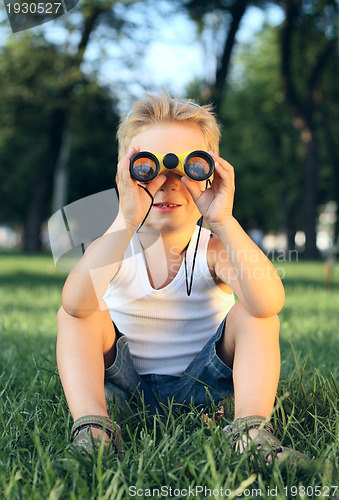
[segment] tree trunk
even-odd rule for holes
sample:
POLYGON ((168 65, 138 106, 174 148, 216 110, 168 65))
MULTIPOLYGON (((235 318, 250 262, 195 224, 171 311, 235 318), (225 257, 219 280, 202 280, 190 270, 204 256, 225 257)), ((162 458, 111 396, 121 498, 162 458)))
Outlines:
POLYGON ((304 149, 304 195, 303 204, 304 208, 303 217, 303 223, 306 239, 305 252, 304 256, 308 259, 316 259, 320 256, 316 244, 317 200, 318 191, 317 187, 318 183, 318 162, 319 164, 317 141, 313 125, 309 123, 303 123, 301 130, 301 139, 304 149))
POLYGON ((287 250, 290 251, 294 250, 295 244, 294 240, 295 236, 295 228, 292 222, 292 211, 289 196, 287 184, 287 179, 285 173, 285 167, 284 160, 283 147, 281 143, 281 134, 279 130, 277 135, 275 133, 275 142, 277 154, 277 165, 278 175, 281 180, 280 184, 281 188, 279 195, 280 196, 281 210, 281 223, 286 236, 287 244, 287 250))
POLYGON ((211 99, 214 105, 216 113, 220 113, 225 93, 225 89, 230 63, 232 51, 235 43, 235 37, 248 4, 248 0, 237 0, 230 10, 232 19, 225 41, 222 54, 219 60, 216 72, 215 82, 211 89, 211 99))
MULTIPOLYGON (((23 229, 23 241, 22 248, 24 252, 31 253, 37 253, 42 250, 41 233, 42 224, 47 216, 48 204, 53 192, 53 184, 58 161, 60 157, 60 151, 62 143, 63 132, 67 122, 67 112, 65 108, 56 110, 52 113, 49 137, 49 148, 46 160, 45 169, 40 171, 29 203, 23 229)), ((81 37, 78 47, 77 53, 74 59, 74 69, 79 68, 82 61, 92 32, 96 27, 100 14, 105 11, 98 4, 94 5, 90 14, 84 21, 81 37)), ((65 103, 73 90, 74 83, 70 83, 70 86, 64 88, 61 96, 65 103)))
POLYGON ((336 219, 334 231, 334 240, 333 238, 334 245, 339 245, 339 151, 337 145, 337 143, 334 138, 327 121, 323 113, 322 122, 323 130, 331 163, 332 164, 334 185, 334 199, 336 202, 336 219))
POLYGON ((303 162, 304 181, 303 226, 306 237, 305 257, 309 259, 316 259, 319 255, 316 244, 317 194, 318 189, 317 178, 317 173, 319 165, 317 142, 314 121, 314 116, 316 104, 315 99, 315 91, 327 61, 333 49, 333 42, 329 43, 318 57, 313 67, 309 69, 309 74, 305 81, 303 90, 298 92, 296 83, 298 75, 292 69, 292 39, 297 26, 297 21, 301 13, 301 0, 286 0, 284 3, 286 16, 282 33, 281 50, 281 69, 286 99, 294 116, 294 124, 299 130, 304 155, 303 162))
POLYGON ((52 188, 52 180, 54 176, 55 166, 56 166, 62 141, 62 132, 66 119, 65 112, 62 108, 54 111, 51 117, 51 124, 49 132, 49 140, 44 169, 39 171, 27 210, 27 215, 24 222, 23 245, 23 251, 27 253, 36 253, 40 252, 42 248, 41 235, 41 227, 47 215, 48 200, 50 199, 52 188))
POLYGON ((55 213, 56 212, 66 205, 67 201, 68 189, 68 170, 67 166, 70 153, 70 133, 66 128, 62 135, 62 142, 60 147, 60 151, 55 170, 53 186, 52 207, 52 212, 55 213))

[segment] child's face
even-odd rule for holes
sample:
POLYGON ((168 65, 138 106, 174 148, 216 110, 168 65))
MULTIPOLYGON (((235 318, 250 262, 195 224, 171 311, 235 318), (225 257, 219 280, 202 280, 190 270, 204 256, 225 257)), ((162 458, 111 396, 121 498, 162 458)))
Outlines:
MULTIPOLYGON (((200 213, 187 189, 181 181, 181 176, 168 170, 165 174, 167 179, 154 196, 154 204, 144 224, 152 227, 163 233, 182 230, 196 223, 200 217, 200 213), (167 205, 172 204, 179 205, 174 207, 162 207, 157 205, 160 204, 167 205)), ((187 153, 196 150, 202 150, 207 151, 207 145, 203 134, 200 128, 194 125, 187 126, 176 123, 167 123, 148 126, 143 132, 135 136, 132 140, 130 146, 140 147, 140 151, 150 151, 154 153, 161 154, 173 153, 178 154, 187 153)), ((206 181, 200 181, 201 189, 205 189, 206 181)))

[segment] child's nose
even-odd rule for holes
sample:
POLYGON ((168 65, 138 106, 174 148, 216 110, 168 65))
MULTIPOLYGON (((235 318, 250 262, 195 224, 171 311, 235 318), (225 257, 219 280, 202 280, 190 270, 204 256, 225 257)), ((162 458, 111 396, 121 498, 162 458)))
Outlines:
POLYGON ((177 189, 182 185, 181 180, 181 176, 172 172, 166 172, 165 175, 166 175, 166 179, 165 181, 160 188, 160 190, 164 190, 177 189))

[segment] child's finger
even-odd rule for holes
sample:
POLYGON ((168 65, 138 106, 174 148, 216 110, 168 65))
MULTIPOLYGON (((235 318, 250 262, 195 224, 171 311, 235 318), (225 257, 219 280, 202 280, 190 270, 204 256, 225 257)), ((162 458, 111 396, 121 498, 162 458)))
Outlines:
POLYGON ((217 161, 216 161, 214 166, 215 170, 221 178, 227 181, 232 181, 233 183, 234 176, 234 172, 233 167, 230 169, 224 167, 217 161))
POLYGON ((184 176, 180 178, 182 179, 181 180, 187 189, 190 193, 194 201, 195 203, 201 195, 202 191, 199 184, 195 181, 191 181, 191 180, 184 176))
MULTIPOLYGON (((215 171, 218 172, 219 178, 219 183, 222 190, 222 186, 226 187, 226 192, 231 193, 234 195, 235 190, 234 173, 226 171, 218 162, 216 162, 215 167, 215 171)), ((219 187, 218 190, 220 189, 219 187)))
POLYGON ((124 156, 118 164, 118 175, 122 182, 133 182, 129 171, 130 163, 131 158, 138 152, 139 152, 140 148, 134 146, 129 149, 128 153, 124 156))
POLYGON ((147 187, 148 191, 154 196, 155 194, 162 185, 166 180, 166 175, 162 174, 159 174, 155 179, 148 183, 144 183, 145 187, 147 187))
POLYGON ((210 151, 209 153, 215 161, 219 163, 222 167, 229 171, 235 170, 234 169, 234 167, 228 162, 221 157, 214 153, 215 152, 210 151))

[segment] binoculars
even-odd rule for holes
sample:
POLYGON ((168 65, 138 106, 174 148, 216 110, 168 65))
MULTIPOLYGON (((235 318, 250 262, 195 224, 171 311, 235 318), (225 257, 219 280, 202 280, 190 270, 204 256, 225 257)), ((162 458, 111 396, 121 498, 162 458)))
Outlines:
POLYGON ((161 154, 156 154, 151 152, 143 151, 135 154, 130 161, 130 172, 132 177, 138 181, 147 183, 153 180, 158 174, 162 173, 166 170, 170 170, 180 175, 184 175, 193 180, 200 181, 208 179, 212 174, 214 170, 214 160, 208 153, 204 151, 197 150, 192 152, 178 155, 173 153, 161 154))

